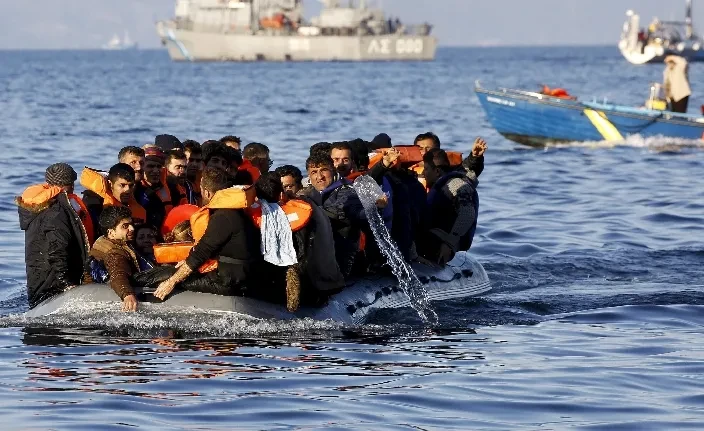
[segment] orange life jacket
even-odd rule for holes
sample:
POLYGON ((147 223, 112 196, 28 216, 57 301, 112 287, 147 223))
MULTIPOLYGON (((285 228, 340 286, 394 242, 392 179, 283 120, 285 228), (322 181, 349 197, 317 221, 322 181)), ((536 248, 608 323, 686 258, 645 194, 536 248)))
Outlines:
POLYGON ((199 206, 188 204, 180 205, 173 208, 166 217, 162 225, 161 230, 162 235, 165 235, 173 230, 176 225, 184 221, 189 220, 192 215, 199 210, 199 206))
MULTIPOLYGON (((401 166, 406 167, 419 163, 422 165, 422 157, 419 146, 414 145, 398 145, 393 147, 400 152, 399 157, 394 165, 400 164, 401 166)), ((383 149, 379 150, 370 158, 369 167, 370 168, 383 160, 383 149)))
MULTIPOLYGON (((104 206, 123 206, 122 202, 113 196, 109 190, 108 181, 106 177, 98 171, 84 166, 80 179, 80 184, 102 197, 104 206)), ((145 223, 147 219, 146 210, 138 203, 132 194, 128 206, 131 211, 132 218, 135 223, 145 223)))
MULTIPOLYGON (((168 184, 167 180, 168 176, 168 172, 166 168, 162 168, 161 172, 159 188, 157 189, 153 189, 156 195, 158 196, 162 203, 165 211, 165 215, 168 215, 174 207, 172 198, 171 189, 168 184)), ((178 185, 181 196, 185 196, 185 190, 178 185)), ((144 180, 143 183, 146 187, 151 187, 144 180)))
POLYGON ((568 99, 572 99, 573 98, 566 90, 562 88, 558 88, 550 89, 547 85, 543 85, 542 94, 551 96, 552 97, 568 99))
POLYGON ((253 184, 258 180, 261 175, 261 174, 260 170, 251 163, 251 161, 245 159, 238 169, 240 171, 245 171, 249 173, 252 179, 253 184))
MULTIPOLYGON (((278 203, 288 218, 292 232, 296 232, 305 227, 309 222, 312 216, 312 206, 303 200, 291 199, 283 203, 278 203)), ((245 210, 245 211, 252 219, 257 228, 261 228, 261 224, 262 212, 261 207, 256 201, 253 205, 245 210)))
POLYGON ((87 238, 90 246, 92 246, 95 240, 94 235, 94 228, 92 219, 88 210, 81 198, 74 194, 68 194, 68 198, 70 203, 72 207, 76 212, 80 219, 86 232, 87 238))
MULTIPOLYGON (((392 147, 399 151, 400 155, 395 164, 408 168, 422 175, 423 165, 423 157, 420 152, 420 147, 413 145, 401 145, 392 147)), ((446 151, 451 166, 457 166, 461 164, 463 159, 461 152, 450 151, 446 151)), ((381 150, 370 158, 369 168, 370 168, 383 160, 383 150, 381 150)))
MULTIPOLYGON (((172 243, 155 244, 153 248, 155 261, 160 264, 174 264, 186 260, 195 244, 192 242, 174 242, 172 243)), ((197 270, 203 274, 217 269, 217 260, 208 260, 197 270)))
POLYGON ((62 191, 61 187, 49 185, 45 183, 28 187, 22 194, 21 197, 23 203, 32 206, 45 204, 45 203, 59 195, 62 191))
MULTIPOLYGON (((154 247, 156 263, 176 263, 185 260, 188 256, 192 247, 201 240, 208 226, 211 210, 218 209, 242 209, 247 208, 255 202, 256 194, 254 186, 246 187, 234 187, 222 190, 217 192, 206 206, 198 209, 190 216, 191 229, 194 240, 193 243, 188 242, 161 244, 154 247)), ((217 269, 218 265, 217 259, 210 259, 198 269, 200 273, 206 273, 217 269)))
POLYGON ((359 245, 358 250, 360 251, 364 251, 366 248, 366 235, 364 232, 360 232, 359 245))
POLYGON ((363 173, 365 172, 354 172, 345 177, 350 181, 354 182, 355 179, 365 174, 363 173))
MULTIPOLYGON (((63 188, 44 183, 28 187, 21 195, 22 203, 31 206, 37 206, 45 204, 63 192, 63 188)), ((89 213, 82 200, 74 194, 67 194, 69 203, 77 214, 83 225, 83 229, 85 234, 85 239, 89 242, 88 247, 92 246, 93 242, 93 227, 92 220, 89 213)))
POLYGON ((244 209, 253 205, 256 199, 256 189, 252 186, 237 186, 218 191, 207 205, 201 208, 190 217, 193 238, 196 243, 200 240, 206 231, 210 215, 210 210, 219 209, 244 209))

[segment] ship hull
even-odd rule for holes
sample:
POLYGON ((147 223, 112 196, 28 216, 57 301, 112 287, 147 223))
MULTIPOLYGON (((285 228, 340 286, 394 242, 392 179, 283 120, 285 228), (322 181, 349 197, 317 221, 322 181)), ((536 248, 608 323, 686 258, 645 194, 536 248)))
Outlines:
POLYGON ((665 49, 664 47, 656 45, 649 45, 641 49, 629 49, 627 43, 623 41, 619 44, 619 49, 626 60, 633 64, 638 65, 653 63, 663 63, 667 55, 675 55, 683 57, 689 62, 700 62, 704 61, 704 51, 697 44, 697 49, 690 47, 685 47, 681 50, 675 49, 665 49))
POLYGON ((177 61, 355 61, 430 61, 434 59, 438 41, 432 36, 391 35, 377 36, 316 36, 231 34, 196 32, 186 30, 158 27, 161 38, 172 60, 177 61))

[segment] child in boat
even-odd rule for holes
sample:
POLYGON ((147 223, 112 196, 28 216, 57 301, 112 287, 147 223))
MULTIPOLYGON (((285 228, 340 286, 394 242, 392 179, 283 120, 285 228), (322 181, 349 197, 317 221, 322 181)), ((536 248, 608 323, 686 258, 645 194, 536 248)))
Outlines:
POLYGON ((158 234, 157 230, 154 226, 147 224, 143 224, 135 226, 134 243, 134 248, 137 254, 140 270, 145 271, 154 268, 155 264, 155 260, 153 247, 158 242, 158 234))

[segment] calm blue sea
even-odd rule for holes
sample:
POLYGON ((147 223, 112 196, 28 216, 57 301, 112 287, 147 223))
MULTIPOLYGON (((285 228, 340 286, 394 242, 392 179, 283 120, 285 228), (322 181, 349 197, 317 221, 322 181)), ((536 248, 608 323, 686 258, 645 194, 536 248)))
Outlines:
MULTIPOLYGON (((161 51, 121 52, 0 52, 0 430, 204 430, 209 429, 286 430, 700 430, 704 427, 704 146, 700 142, 633 138, 623 143, 590 142, 543 149, 526 148, 503 139, 489 126, 473 93, 474 83, 531 89, 558 85, 583 98, 638 104, 646 99, 649 83, 662 79, 662 65, 630 66, 614 48, 507 48, 499 49, 443 49, 433 63, 175 64, 161 51), (162 132, 202 141, 232 134, 269 144, 275 164, 303 164, 311 143, 389 134, 395 143, 411 143, 416 133, 436 131, 446 148, 466 151, 476 136, 484 136, 490 145, 480 183, 479 227, 472 252, 488 270, 494 290, 484 297, 434 304, 440 323, 425 327, 411 310, 378 313, 370 325, 349 328, 332 322, 252 322, 211 315, 125 315, 117 311, 88 316, 66 315, 31 321, 21 315, 26 310, 23 240, 12 199, 28 185, 42 180, 45 167, 58 160, 105 169, 115 162, 119 147, 145 144, 162 132)), ((691 65, 692 113, 704 102, 704 65, 691 65)))

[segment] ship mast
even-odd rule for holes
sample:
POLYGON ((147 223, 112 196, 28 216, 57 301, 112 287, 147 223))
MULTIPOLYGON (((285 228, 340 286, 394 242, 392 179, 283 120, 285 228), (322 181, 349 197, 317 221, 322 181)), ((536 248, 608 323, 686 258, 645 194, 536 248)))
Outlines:
POLYGON ((692 0, 687 0, 686 3, 686 15, 685 19, 686 29, 686 36, 688 39, 692 38, 693 34, 692 15, 692 0))

